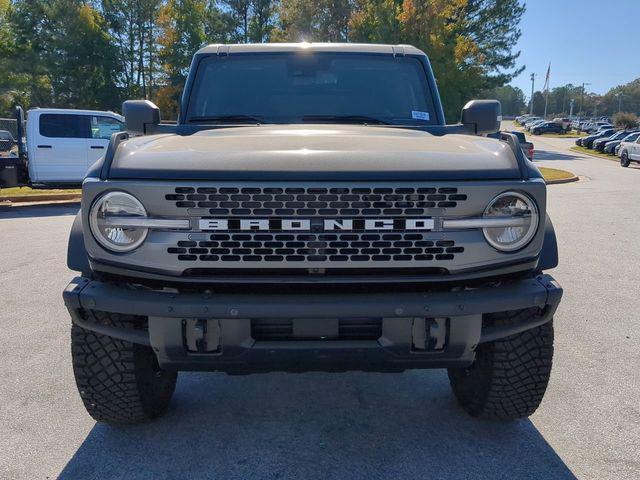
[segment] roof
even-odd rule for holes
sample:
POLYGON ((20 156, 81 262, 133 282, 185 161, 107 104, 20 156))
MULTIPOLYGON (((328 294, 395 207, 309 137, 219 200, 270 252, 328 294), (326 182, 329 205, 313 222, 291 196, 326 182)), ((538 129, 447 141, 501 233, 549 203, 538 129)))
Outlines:
POLYGON ((96 115, 106 115, 113 116, 121 120, 125 120, 123 116, 111 111, 90 110, 80 109, 47 108, 34 107, 28 110, 27 114, 32 113, 30 112, 45 114, 73 114, 96 115))
POLYGON ((370 53, 393 54, 402 52, 406 54, 421 55, 426 55, 422 51, 410 45, 363 44, 355 43, 328 43, 302 42, 300 43, 268 43, 246 44, 212 44, 202 48, 197 52, 198 54, 217 53, 220 51, 227 51, 227 53, 252 53, 275 52, 310 51, 317 52, 335 52, 370 53))

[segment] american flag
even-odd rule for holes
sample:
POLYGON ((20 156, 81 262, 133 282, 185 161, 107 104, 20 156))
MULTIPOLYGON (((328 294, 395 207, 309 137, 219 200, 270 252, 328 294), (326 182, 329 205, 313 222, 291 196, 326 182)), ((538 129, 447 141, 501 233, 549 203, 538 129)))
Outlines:
POLYGON ((549 63, 545 79, 545 83, 543 89, 543 91, 547 91, 549 87, 550 77, 550 71, 551 63, 549 63))

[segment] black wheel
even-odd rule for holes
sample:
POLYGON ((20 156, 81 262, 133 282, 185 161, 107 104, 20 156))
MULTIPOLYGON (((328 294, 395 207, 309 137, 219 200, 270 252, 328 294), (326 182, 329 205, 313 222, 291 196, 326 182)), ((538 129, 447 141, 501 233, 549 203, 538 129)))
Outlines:
MULTIPOLYGON (((106 336, 72 325, 71 337, 73 370, 80 395, 89 414, 97 421, 116 424, 135 423, 152 419, 163 413, 167 407, 174 391, 178 372, 160 369, 155 355, 151 348, 106 336)), ((144 318, 100 312, 89 313, 87 320, 103 324, 133 328, 140 328, 144 318)))
MULTIPOLYGON (((551 370, 553 353, 553 326, 551 321, 543 325, 509 337, 492 342, 482 344, 478 347, 474 364, 467 368, 448 369, 448 373, 451 386, 460 405, 472 416, 500 420, 513 420, 529 416, 537 409, 541 402, 548 384, 551 370)), ((522 321, 531 316, 539 313, 537 308, 523 311, 494 314, 487 324, 492 325, 501 325, 522 321)))
POLYGON ((625 150, 625 152, 623 152, 620 158, 620 165, 623 167, 628 167, 630 164, 630 160, 628 156, 628 154, 625 150))

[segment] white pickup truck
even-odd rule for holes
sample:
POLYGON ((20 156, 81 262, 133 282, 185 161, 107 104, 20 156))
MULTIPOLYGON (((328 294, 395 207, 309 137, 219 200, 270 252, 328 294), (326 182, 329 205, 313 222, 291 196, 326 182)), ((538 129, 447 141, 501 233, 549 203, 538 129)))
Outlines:
MULTIPOLYGON (((18 172, 14 183, 9 175, 1 176, 5 182, 0 181, 0 188, 14 186, 10 183, 54 186, 61 185, 80 184, 90 166, 105 154, 110 139, 112 134, 123 130, 123 117, 115 113, 106 111, 36 108, 28 111, 26 123, 26 145, 20 145, 20 158, 14 160, 18 172)), ((22 132, 18 132, 18 142, 24 143, 22 132)), ((5 167, 9 167, 9 159, 4 159, 5 167)), ((18 118, 18 124, 22 126, 22 121, 18 118)))

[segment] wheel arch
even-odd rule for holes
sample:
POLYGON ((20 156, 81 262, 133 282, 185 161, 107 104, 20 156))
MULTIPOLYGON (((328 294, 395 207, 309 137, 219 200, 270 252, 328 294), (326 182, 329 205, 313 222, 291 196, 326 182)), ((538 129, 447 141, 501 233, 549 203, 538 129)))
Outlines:
POLYGON ((549 215, 546 215, 545 223, 544 240, 538 263, 538 270, 543 271, 557 267, 559 259, 558 254, 557 240, 553 224, 549 215))
POLYGON ((80 272, 84 275, 89 275, 91 271, 88 256, 84 242, 84 236, 81 212, 78 212, 71 228, 68 245, 67 254, 67 265, 69 269, 80 272))

